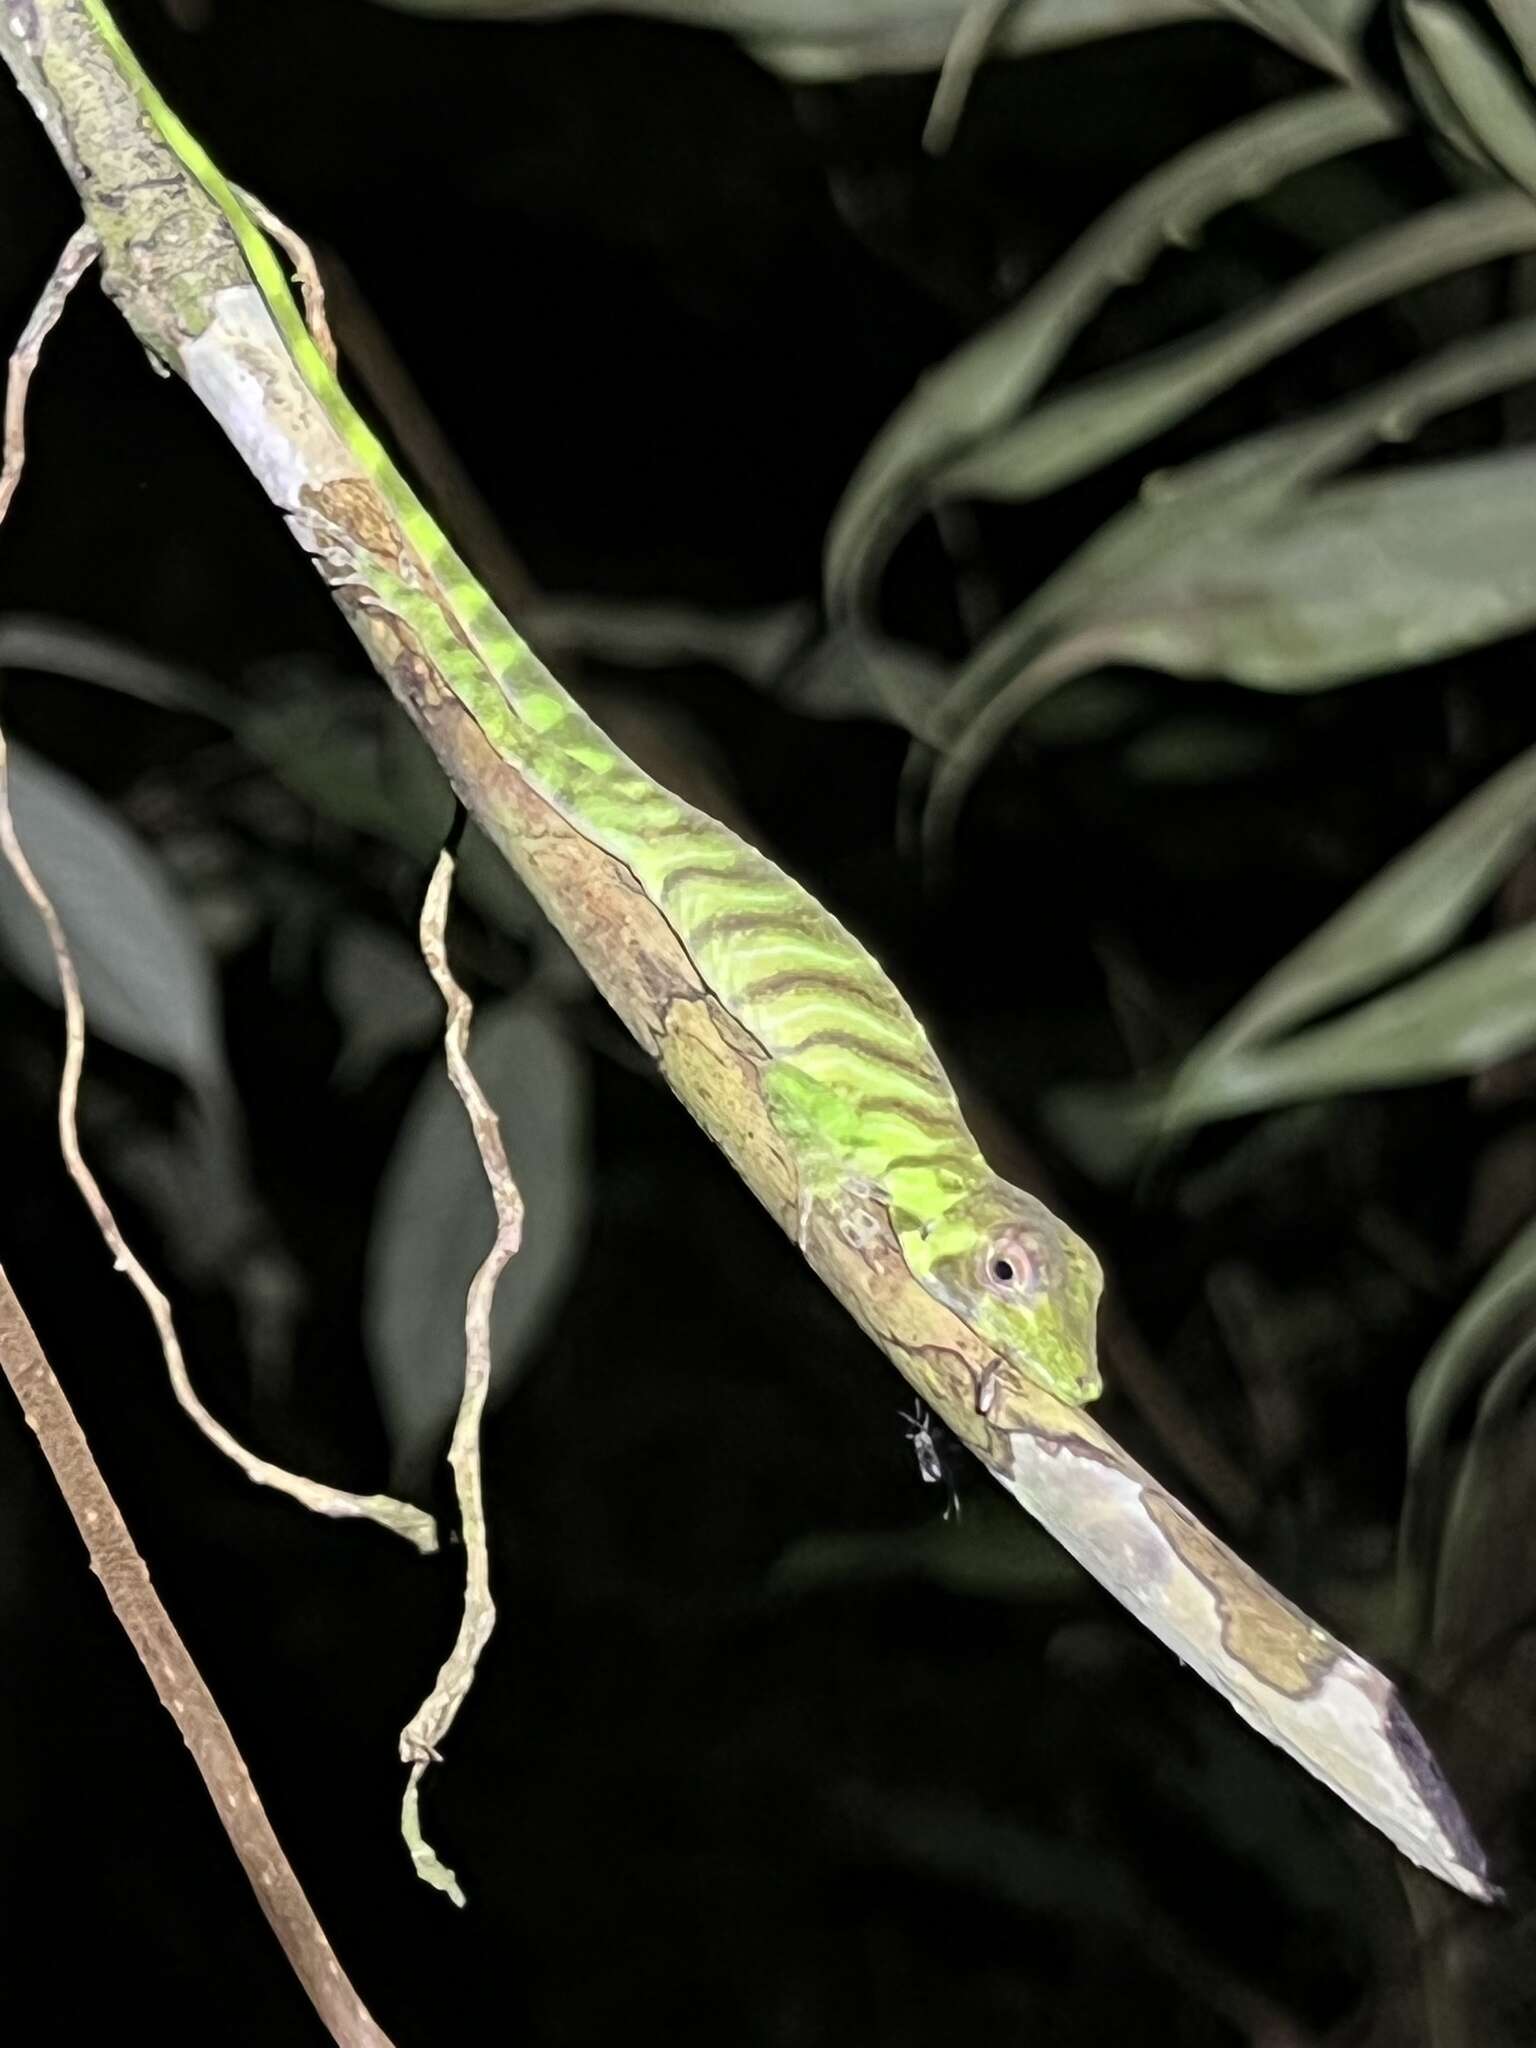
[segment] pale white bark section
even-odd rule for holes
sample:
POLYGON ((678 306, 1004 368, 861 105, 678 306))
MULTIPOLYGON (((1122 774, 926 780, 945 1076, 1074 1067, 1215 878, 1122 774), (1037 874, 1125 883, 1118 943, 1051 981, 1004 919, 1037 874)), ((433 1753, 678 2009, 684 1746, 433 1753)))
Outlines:
POLYGON ((211 296, 212 317, 203 332, 180 348, 182 366, 189 385, 228 436, 270 500, 287 515, 299 541, 311 555, 325 555, 324 538, 305 509, 302 490, 360 476, 361 464, 299 373, 262 291, 254 284, 222 288, 211 296))
POLYGON ((1437 1766, 1384 1675, 1307 1618, 1205 1531, 1097 1429, 1103 1447, 1012 1433, 1013 1471, 992 1474, 1145 1627, 1227 1700, 1245 1721, 1302 1765, 1390 1839, 1405 1856, 1469 1896, 1486 1902, 1497 1895, 1487 1881, 1482 1854, 1437 1766), (1244 1629, 1289 1646, 1297 1674, 1296 1690, 1268 1681, 1232 1647, 1233 1633, 1244 1629), (1193 1565, 1152 1517, 1153 1502, 1175 1510, 1219 1562, 1209 1576, 1193 1565))

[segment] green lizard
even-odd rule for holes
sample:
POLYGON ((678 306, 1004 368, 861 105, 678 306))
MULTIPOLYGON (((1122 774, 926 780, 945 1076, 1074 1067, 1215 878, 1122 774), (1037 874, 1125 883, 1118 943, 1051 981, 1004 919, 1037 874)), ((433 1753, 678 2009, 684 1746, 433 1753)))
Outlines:
MULTIPOLYGON (((1093 1251, 1036 1199, 989 1168, 921 1025, 877 961, 808 892, 740 837, 663 788, 616 748, 538 660, 455 553, 347 398, 298 309, 258 218, 162 99, 120 37, 103 0, 62 0, 41 10, 65 24, 41 37, 39 65, 75 63, 69 21, 91 22, 144 112, 146 190, 158 150, 210 200, 238 248, 224 250, 220 348, 199 351, 208 293, 179 308, 175 332, 139 330, 148 347, 197 386, 223 380, 218 411, 355 623, 382 614, 466 708, 499 755, 576 830, 623 864, 686 949, 705 988, 762 1050, 763 1097, 798 1178, 802 1244, 815 1202, 847 1191, 883 1207, 914 1280, 959 1316, 999 1359, 977 1390, 977 1407, 995 1427, 1009 1427, 1012 1392, 1022 1377, 1077 1405, 1100 1393, 1094 1322, 1103 1277, 1093 1251), (295 449, 289 476, 280 453, 282 406, 252 344, 249 395, 237 390, 242 292, 255 320, 275 322, 290 363, 345 446, 351 469, 316 484, 312 452, 295 449), (252 431, 242 440, 237 422, 248 397, 252 431)), ((106 288, 120 287, 157 237, 172 247, 206 234, 170 196, 150 227, 100 209, 91 216, 101 241, 106 288)))

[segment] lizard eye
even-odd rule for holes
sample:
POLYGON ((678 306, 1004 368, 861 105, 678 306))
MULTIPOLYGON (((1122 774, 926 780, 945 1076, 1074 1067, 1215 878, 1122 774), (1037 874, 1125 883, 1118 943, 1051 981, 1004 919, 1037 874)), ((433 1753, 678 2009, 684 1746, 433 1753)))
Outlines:
POLYGON ((993 1291, 1012 1299, 1026 1298, 1034 1292, 1040 1273, 1040 1256, 1037 1248, 1010 1235, 992 1247, 986 1256, 985 1273, 987 1282, 993 1291))

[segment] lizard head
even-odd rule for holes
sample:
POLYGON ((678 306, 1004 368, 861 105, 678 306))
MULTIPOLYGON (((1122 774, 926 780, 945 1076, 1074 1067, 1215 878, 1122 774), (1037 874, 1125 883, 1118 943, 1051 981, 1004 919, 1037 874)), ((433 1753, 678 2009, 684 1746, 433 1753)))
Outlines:
POLYGON ((983 1182, 940 1215, 899 1233, 908 1264, 925 1289, 949 1306, 1005 1363, 983 1388, 984 1412, 1006 1427, 999 1400, 1005 1398, 1008 1379, 1016 1373, 1074 1406, 1090 1402, 1102 1392, 1096 1345, 1096 1311, 1104 1279, 1094 1252, 1034 1197, 989 1174, 983 1182))

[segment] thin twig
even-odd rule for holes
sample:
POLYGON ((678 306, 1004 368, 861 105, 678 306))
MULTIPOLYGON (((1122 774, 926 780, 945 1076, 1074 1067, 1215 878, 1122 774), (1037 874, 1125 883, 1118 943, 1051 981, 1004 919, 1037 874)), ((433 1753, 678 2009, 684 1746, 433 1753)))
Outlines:
POLYGON ((462 1906, 465 1897, 454 1875, 421 1836, 417 1787, 429 1763, 440 1760, 439 1747, 469 1692, 477 1663, 494 1627, 480 1462, 479 1430, 491 1373, 491 1317, 497 1281, 521 1244, 523 1201, 511 1174, 496 1115, 471 1070, 467 1051, 473 1005, 447 965, 445 928, 455 864, 451 851, 443 850, 430 881, 420 920, 420 950, 447 1009, 444 1042, 448 1073, 466 1111, 495 1208, 497 1234, 471 1283, 466 1300, 464 1385, 450 1449, 466 1555, 465 1597, 458 1636, 431 1692, 400 1737, 400 1756, 411 1768, 402 1808, 402 1831, 419 1875, 462 1906))
POLYGON ((11 355, 5 400, 3 430, 3 464, 0 468, 0 520, 4 519, 18 486, 25 460, 24 422, 27 393, 44 341, 60 316, 70 293, 98 254, 100 245, 94 229, 83 223, 70 237, 11 355))
POLYGON ((368 394, 417 473, 439 503, 454 507, 456 540, 468 562, 510 615, 527 611, 537 595, 527 569, 506 540, 496 516, 432 414, 349 271, 333 250, 325 256, 331 287, 328 295, 314 253, 305 240, 244 187, 232 186, 245 209, 291 260, 309 332, 333 374, 338 374, 339 351, 329 323, 328 304, 336 304, 350 372, 368 394))
POLYGON ((366 1518, 404 1537, 425 1554, 437 1549, 434 1518, 417 1507, 382 1494, 358 1495, 294 1474, 251 1453, 205 1408, 192 1385, 168 1300, 128 1244, 79 1146, 78 1098, 85 1053, 86 1021, 78 974, 56 911, 29 863, 17 836, 9 795, 8 752, 0 732, 0 847, 46 929, 65 1009, 66 1047, 57 1108, 59 1143, 68 1174, 81 1193, 119 1271, 125 1272, 150 1311, 177 1401, 204 1434, 255 1483, 272 1487, 317 1513, 339 1518, 366 1518))
POLYGON ((231 188, 241 204, 268 236, 282 249, 294 266, 293 277, 301 292, 306 323, 312 339, 333 375, 338 371, 338 353, 327 318, 324 289, 312 251, 301 237, 245 188, 232 184, 231 188))
POLYGON ((374 2021, 347 1978, 271 1826, 228 1726, 162 1604, 77 1420, 4 1273, 0 1270, 0 1363, 52 1470, 113 1610, 194 1759, 226 1833, 284 1953, 339 2048, 390 2048, 389 2039, 374 2021))
MULTIPOLYGON (((65 1012, 66 1047, 57 1108, 60 1147, 69 1175, 82 1195, 120 1271, 126 1272, 151 1313, 177 1400, 203 1433, 253 1481, 284 1493, 314 1511, 328 1516, 369 1519, 403 1536, 424 1553, 437 1548, 436 1523, 425 1511, 382 1494, 361 1496, 292 1474, 246 1450, 204 1407, 191 1384, 168 1300, 128 1245, 95 1178, 82 1156, 78 1133, 78 1095, 85 1054, 86 1018, 78 975, 61 921, 20 844, 10 804, 7 748, 0 731, 0 847, 43 924, 51 947, 65 1012)), ((0 490, 0 515, 9 501, 24 462, 24 400, 40 347, 70 291, 95 254, 95 238, 82 228, 71 238, 9 363, 5 408, 5 458, 0 490)))

